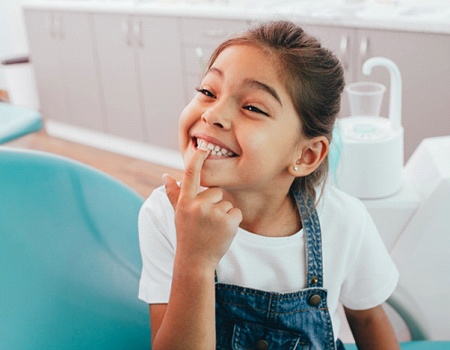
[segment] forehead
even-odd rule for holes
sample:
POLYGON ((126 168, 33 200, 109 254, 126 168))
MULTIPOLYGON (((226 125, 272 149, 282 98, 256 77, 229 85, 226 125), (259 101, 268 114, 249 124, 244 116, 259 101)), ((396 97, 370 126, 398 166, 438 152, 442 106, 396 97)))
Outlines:
POLYGON ((281 76, 279 68, 279 63, 273 54, 259 47, 251 45, 234 45, 227 47, 220 53, 212 64, 210 68, 217 68, 223 72, 224 76, 234 74, 243 79, 253 79, 281 87, 285 84, 281 81, 281 76))

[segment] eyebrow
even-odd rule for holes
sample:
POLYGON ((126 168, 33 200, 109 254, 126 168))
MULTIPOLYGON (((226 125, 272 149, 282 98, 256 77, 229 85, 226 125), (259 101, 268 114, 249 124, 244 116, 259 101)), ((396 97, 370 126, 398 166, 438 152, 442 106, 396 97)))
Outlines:
MULTIPOLYGON (((257 80, 251 79, 245 79, 243 85, 259 89, 264 91, 268 93, 276 99, 282 107, 282 103, 280 98, 278 94, 275 89, 268 85, 257 80)), ((218 76, 222 77, 224 76, 223 72, 219 69, 215 67, 211 67, 206 74, 211 73, 217 74, 218 76)))
POLYGON ((251 79, 245 79, 244 81, 244 85, 254 87, 258 89, 262 90, 268 93, 274 97, 279 103, 282 106, 281 100, 275 89, 268 85, 259 81, 251 79))

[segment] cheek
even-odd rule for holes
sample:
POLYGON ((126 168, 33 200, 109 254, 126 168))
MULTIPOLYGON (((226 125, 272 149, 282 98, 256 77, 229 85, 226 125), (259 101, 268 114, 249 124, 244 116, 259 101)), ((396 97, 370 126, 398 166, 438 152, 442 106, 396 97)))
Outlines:
POLYGON ((180 115, 179 122, 179 127, 180 131, 186 128, 187 123, 188 125, 189 118, 191 114, 191 110, 190 105, 187 105, 182 111, 180 115))
POLYGON ((189 132, 192 126, 198 119, 196 116, 195 110, 192 108, 191 104, 188 104, 183 110, 180 115, 179 122, 179 137, 180 147, 185 147, 187 142, 190 142, 189 132))
POLYGON ((284 168, 290 164, 296 156, 300 147, 301 139, 296 129, 292 128, 286 129, 274 130, 265 134, 265 135, 260 134, 256 136, 251 140, 247 140, 246 145, 250 156, 254 159, 250 159, 255 170, 261 167, 271 168, 272 166, 276 168, 284 168))

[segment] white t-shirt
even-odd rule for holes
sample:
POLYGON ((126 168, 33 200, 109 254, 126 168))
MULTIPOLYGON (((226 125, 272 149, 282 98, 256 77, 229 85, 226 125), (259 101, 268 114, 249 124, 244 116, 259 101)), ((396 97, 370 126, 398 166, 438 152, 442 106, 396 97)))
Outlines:
MULTIPOLYGON (((398 272, 387 251, 369 214, 362 203, 358 200, 333 187, 326 187, 317 208, 322 234, 323 268, 324 286, 328 291, 327 299, 335 336, 339 334, 340 322, 337 310, 339 302, 351 309, 367 309, 383 303, 395 289, 398 278, 398 272)), ((217 266, 218 282, 274 292, 294 292, 306 288, 305 240, 302 231, 287 237, 268 237, 258 235, 239 229, 228 251, 217 266)), ((143 266, 139 290, 139 298, 148 303, 167 303, 169 299, 176 242, 176 234, 174 222, 174 211, 166 195, 164 187, 160 187, 153 192, 143 205, 139 217, 139 234, 143 266)))

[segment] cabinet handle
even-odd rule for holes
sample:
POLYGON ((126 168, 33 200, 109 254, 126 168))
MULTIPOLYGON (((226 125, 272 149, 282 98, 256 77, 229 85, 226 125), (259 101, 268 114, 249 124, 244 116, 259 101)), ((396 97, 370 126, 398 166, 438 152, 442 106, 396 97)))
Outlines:
POLYGON ((49 32, 51 38, 56 39, 64 39, 64 35, 62 27, 62 22, 61 15, 56 13, 51 13, 49 17, 48 16, 46 25, 49 32))
POLYGON ((131 46, 132 44, 132 40, 131 21, 129 17, 128 19, 123 22, 122 25, 122 29, 123 39, 125 43, 127 46, 131 46))
POLYGON ((359 53, 360 59, 360 65, 362 68, 362 64, 366 61, 368 53, 369 45, 369 40, 367 37, 363 37, 360 43, 359 53))
POLYGON ((55 15, 54 13, 50 13, 50 14, 47 18, 46 22, 46 26, 51 38, 55 38, 56 37, 55 30, 55 15))
POLYGON ((133 27, 134 37, 139 47, 143 47, 144 45, 143 39, 142 36, 142 22, 140 21, 135 21, 133 27))
POLYGON ((195 52, 196 56, 197 56, 200 67, 202 73, 204 73, 206 68, 206 64, 205 62, 203 49, 200 47, 196 47, 195 52))
POLYGON ((348 40, 349 40, 347 35, 343 35, 342 37, 341 35, 340 46, 340 54, 339 58, 343 67, 345 71, 347 71, 349 66, 348 59, 348 40))
POLYGON ((227 33, 227 31, 222 29, 208 29, 203 32, 203 34, 204 36, 212 38, 217 38, 224 37, 227 33))
POLYGON ((64 40, 65 37, 63 28, 63 24, 62 15, 60 14, 55 18, 57 18, 56 25, 56 31, 57 35, 60 40, 64 40))

